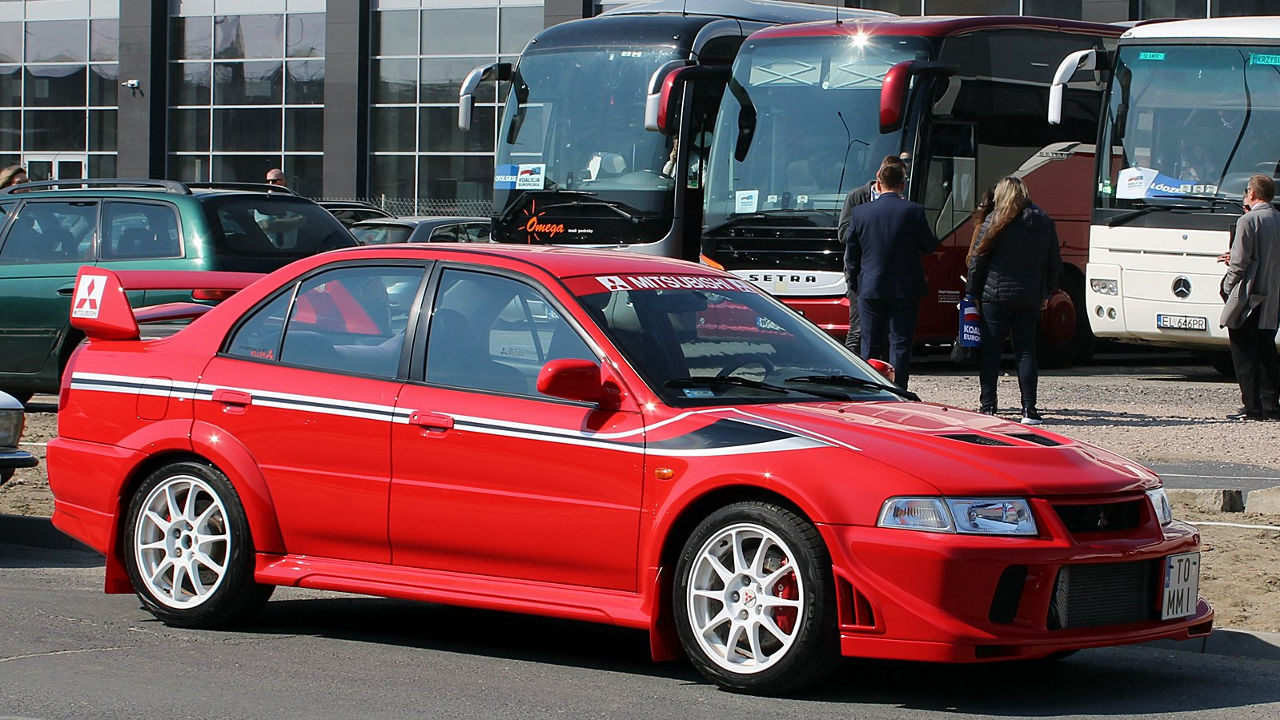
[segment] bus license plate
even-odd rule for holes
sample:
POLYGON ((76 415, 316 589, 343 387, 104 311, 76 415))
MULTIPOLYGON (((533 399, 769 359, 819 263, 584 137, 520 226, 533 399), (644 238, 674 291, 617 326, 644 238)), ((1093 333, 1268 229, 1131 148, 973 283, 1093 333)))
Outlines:
POLYGON ((1190 552, 1166 557, 1165 565, 1162 616, 1164 620, 1189 616, 1195 613, 1197 605, 1200 556, 1199 552, 1190 552))
POLYGON ((1176 315, 1156 314, 1156 324, 1158 328, 1167 329, 1206 331, 1208 328, 1207 318, 1203 317, 1176 315))

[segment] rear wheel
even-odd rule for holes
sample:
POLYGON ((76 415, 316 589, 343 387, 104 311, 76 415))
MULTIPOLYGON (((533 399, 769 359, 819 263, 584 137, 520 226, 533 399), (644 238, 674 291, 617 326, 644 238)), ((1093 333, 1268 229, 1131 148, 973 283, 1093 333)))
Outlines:
POLYGON ((710 680, 728 689, 764 694, 783 694, 820 681, 834 669, 839 650, 833 584, 829 557, 814 525, 784 507, 762 502, 742 502, 722 508, 703 520, 686 542, 676 569, 673 606, 682 646, 696 668, 710 680))
POLYGON ((131 502, 124 531, 126 568, 136 593, 151 614, 173 626, 206 628, 232 624, 256 612, 268 598, 274 588, 253 581, 253 553, 247 519, 233 486, 221 472, 206 464, 188 461, 171 464, 152 473, 135 493, 131 502))

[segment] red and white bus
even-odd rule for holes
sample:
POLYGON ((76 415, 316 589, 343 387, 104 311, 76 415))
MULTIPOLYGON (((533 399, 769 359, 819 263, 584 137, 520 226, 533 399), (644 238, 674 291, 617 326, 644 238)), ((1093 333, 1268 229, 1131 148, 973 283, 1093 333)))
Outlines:
POLYGON ((924 342, 953 340, 976 199, 1001 176, 1016 174, 1027 183, 1033 199, 1056 220, 1066 268, 1043 321, 1042 357, 1063 363, 1088 357, 1093 341, 1083 303, 1096 131, 1103 87, 1098 78, 1085 78, 1064 87, 1062 124, 1049 126, 1044 120, 1053 74, 1064 56, 1077 50, 1111 50, 1124 28, 1112 25, 1030 17, 924 17, 861 19, 770 27, 753 33, 738 52, 717 118, 706 174, 702 260, 744 277, 805 313, 815 323, 839 337, 847 333, 848 310, 842 266, 843 249, 835 228, 848 190, 871 180, 885 155, 910 154, 908 198, 922 204, 942 244, 925 262, 930 294, 921 303, 917 339, 924 342))

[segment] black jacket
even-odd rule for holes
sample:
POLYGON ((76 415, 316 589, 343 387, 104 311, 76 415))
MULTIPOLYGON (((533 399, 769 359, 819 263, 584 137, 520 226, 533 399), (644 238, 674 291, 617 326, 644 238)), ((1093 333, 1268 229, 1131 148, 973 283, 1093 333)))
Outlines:
POLYGON ((851 212, 849 234, 845 250, 845 269, 850 279, 856 282, 855 289, 861 299, 896 299, 919 298, 927 294, 927 286, 921 256, 933 252, 939 243, 928 224, 921 205, 903 199, 895 193, 884 193, 874 201, 854 207, 851 212))
MULTIPOLYGON (((1053 220, 1038 206, 1030 204, 995 239, 994 247, 982 255, 975 257, 969 267, 965 294, 980 298, 982 302, 1003 302, 1037 306, 1048 298, 1057 288, 1062 265, 1059 240, 1053 220)), ((987 233, 992 219, 989 215, 980 229, 980 239, 987 233)))

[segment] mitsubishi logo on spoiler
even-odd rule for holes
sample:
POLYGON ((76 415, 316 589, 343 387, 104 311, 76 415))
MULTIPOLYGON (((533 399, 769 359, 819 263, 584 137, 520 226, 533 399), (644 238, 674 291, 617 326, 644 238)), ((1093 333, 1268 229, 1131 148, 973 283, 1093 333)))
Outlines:
POLYGON ((1185 299, 1190 296, 1192 287, 1189 279, 1183 276, 1179 276, 1172 282, 1172 291, 1175 296, 1180 299, 1185 299))

